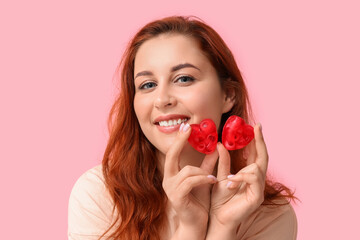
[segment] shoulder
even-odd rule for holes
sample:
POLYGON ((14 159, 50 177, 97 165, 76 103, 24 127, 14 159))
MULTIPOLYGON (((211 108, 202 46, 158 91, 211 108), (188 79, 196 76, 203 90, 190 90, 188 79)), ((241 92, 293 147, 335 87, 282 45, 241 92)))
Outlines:
POLYGON ((100 164, 90 169, 85 172, 78 178, 73 187, 70 196, 78 196, 79 194, 83 195, 87 193, 95 191, 100 192, 104 192, 106 188, 105 189, 105 184, 104 177, 102 171, 102 165, 100 164))
POLYGON ((253 213, 244 224, 242 224, 239 230, 239 235, 240 239, 258 240, 262 239, 273 240, 295 240, 297 235, 297 220, 295 212, 291 204, 285 204, 283 205, 261 205, 258 210, 253 213))
POLYGON ((110 226, 114 218, 113 215, 113 209, 114 205, 111 197, 106 187, 102 171, 102 165, 100 164, 88 170, 80 176, 73 186, 69 199, 68 212, 68 231, 69 239, 82 239, 81 236, 85 239, 92 239, 91 237, 97 238, 103 234, 110 226))

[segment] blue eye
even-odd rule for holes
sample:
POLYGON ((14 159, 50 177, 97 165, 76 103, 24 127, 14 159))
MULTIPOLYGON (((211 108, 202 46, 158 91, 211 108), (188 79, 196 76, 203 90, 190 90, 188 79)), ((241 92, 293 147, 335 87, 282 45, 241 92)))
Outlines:
POLYGON ((154 87, 157 85, 153 82, 148 82, 143 84, 138 88, 141 89, 149 89, 154 87))
POLYGON ((183 83, 186 83, 194 81, 194 78, 187 76, 183 76, 179 77, 176 81, 183 83))

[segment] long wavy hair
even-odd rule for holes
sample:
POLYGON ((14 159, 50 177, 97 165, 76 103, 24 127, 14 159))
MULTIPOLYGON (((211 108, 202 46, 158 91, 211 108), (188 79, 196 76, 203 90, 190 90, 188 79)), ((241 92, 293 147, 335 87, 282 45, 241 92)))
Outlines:
MULTIPOLYGON (((254 120, 251 110, 247 89, 232 53, 217 32, 198 18, 193 16, 172 16, 151 22, 141 28, 129 43, 116 70, 116 76, 120 82, 120 90, 112 107, 108 118, 109 140, 102 160, 103 172, 106 186, 114 202, 113 215, 116 211, 115 221, 100 238, 113 229, 109 238, 130 240, 134 239, 160 239, 160 234, 166 223, 166 210, 167 198, 162 186, 162 177, 156 163, 156 149, 145 137, 141 129, 134 111, 133 102, 135 93, 134 80, 134 60, 139 47, 146 41, 162 34, 179 34, 193 38, 200 43, 200 47, 217 72, 222 88, 229 93, 235 93, 235 103, 232 109, 227 113, 223 114, 219 129, 219 137, 224 124, 229 116, 238 115, 251 124, 254 120)), ((286 199, 285 204, 295 198, 292 191, 282 184, 273 182, 267 179, 265 190, 265 200, 263 204, 271 204, 276 205, 277 199, 286 199)), ((242 150, 230 151, 232 163, 231 168, 233 172, 237 172, 247 164, 243 156, 242 150)))

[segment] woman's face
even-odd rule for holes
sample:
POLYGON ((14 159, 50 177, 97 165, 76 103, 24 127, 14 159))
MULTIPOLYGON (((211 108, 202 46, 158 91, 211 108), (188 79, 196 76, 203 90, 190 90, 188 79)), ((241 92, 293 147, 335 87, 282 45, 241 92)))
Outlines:
POLYGON ((198 47, 198 43, 193 39, 179 34, 174 35, 161 35, 144 42, 140 47, 135 57, 134 70, 134 82, 135 86, 134 109, 141 128, 144 134, 147 138, 161 153, 165 154, 174 141, 181 122, 186 122, 190 124, 197 124, 204 119, 209 118, 213 120, 218 128, 220 122, 222 113, 229 111, 233 105, 232 101, 226 97, 225 93, 222 89, 215 70, 209 61, 198 47))

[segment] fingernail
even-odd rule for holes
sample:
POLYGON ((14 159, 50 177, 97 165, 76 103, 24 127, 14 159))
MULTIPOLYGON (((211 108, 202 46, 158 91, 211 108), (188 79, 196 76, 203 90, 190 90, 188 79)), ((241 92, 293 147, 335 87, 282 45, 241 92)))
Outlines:
POLYGON ((226 185, 227 188, 230 188, 233 182, 231 181, 229 181, 226 185))
POLYGON ((212 175, 208 175, 207 177, 216 181, 217 181, 217 178, 216 177, 212 175))
POLYGON ((184 123, 181 123, 179 130, 181 132, 184 126, 184 123))
POLYGON ((182 130, 184 132, 186 132, 190 127, 191 126, 187 123, 186 123, 182 130))
POLYGON ((260 129, 261 130, 262 130, 262 126, 261 123, 257 123, 260 129))
POLYGON ((231 178, 235 175, 228 175, 227 178, 231 178))

